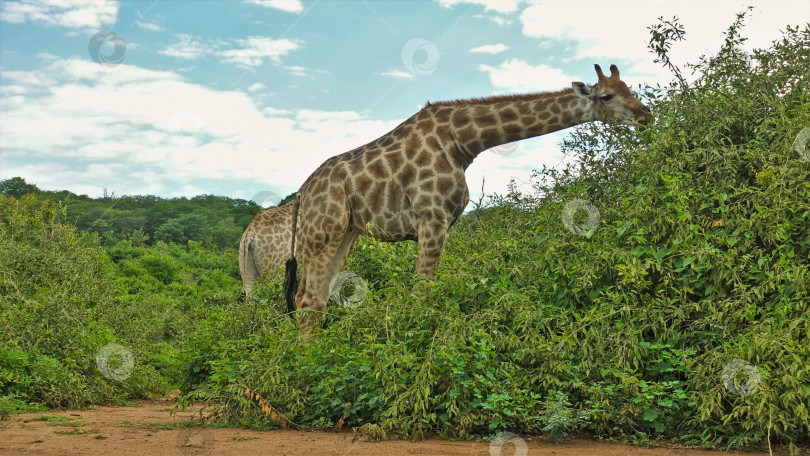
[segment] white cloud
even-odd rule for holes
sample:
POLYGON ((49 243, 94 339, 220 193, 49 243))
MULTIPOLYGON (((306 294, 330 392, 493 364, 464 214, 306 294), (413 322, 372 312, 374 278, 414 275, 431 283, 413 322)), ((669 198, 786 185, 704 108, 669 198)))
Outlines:
POLYGON ((512 25, 513 21, 504 17, 492 14, 483 15, 481 14, 472 15, 473 18, 484 19, 490 20, 500 26, 512 25))
POLYGON ((380 73, 380 75, 403 79, 411 79, 415 77, 416 76, 412 73, 398 70, 391 70, 393 71, 389 71, 380 73))
POLYGON ((18 95, 22 95, 30 93, 30 89, 24 85, 18 84, 14 84, 12 85, 7 85, 3 86, 3 95, 13 96, 18 95))
MULTIPOLYGON (((200 38, 185 34, 174 35, 178 41, 157 52, 169 56, 186 59, 196 59, 209 55, 219 56, 223 62, 234 63, 241 68, 254 68, 260 66, 266 61, 278 65, 282 64, 280 58, 301 47, 298 41, 287 39, 277 39, 255 36, 244 39, 235 39, 236 44, 241 47, 221 50, 227 43, 220 41, 209 45, 204 43, 200 38)), ((307 76, 311 72, 307 67, 294 65, 283 67, 294 76, 307 76)))
POLYGON ((399 121, 374 120, 353 111, 285 110, 258 107, 247 93, 240 91, 221 91, 190 82, 177 73, 150 70, 127 64, 110 69, 85 59, 76 57, 54 62, 39 70, 2 72, 3 129, 0 141, 3 176, 19 175, 32 182, 49 183, 42 188, 64 189, 98 195, 102 185, 115 188, 117 194, 152 194, 176 196, 200 187, 202 182, 219 181, 218 188, 237 181, 244 184, 246 194, 232 196, 249 198, 255 190, 269 187, 288 192, 297 188, 314 169, 329 157, 369 142, 394 127, 399 121))
POLYGON ((485 45, 473 48, 469 51, 472 53, 477 53, 496 54, 500 53, 509 49, 509 47, 501 43, 490 45, 485 45))
POLYGON ((156 24, 138 21, 135 23, 139 26, 138 27, 143 29, 157 32, 161 32, 165 30, 164 28, 156 24))
POLYGON ((249 86, 247 90, 250 92, 253 92, 261 90, 266 88, 266 87, 262 82, 257 82, 249 86))
POLYGON ((222 51, 218 53, 224 61, 248 68, 260 66, 266 60, 278 64, 281 62, 281 57, 285 56, 290 52, 299 48, 301 46, 296 41, 284 38, 280 39, 273 39, 266 37, 255 36, 245 39, 236 39, 241 48, 222 51))
POLYGON ((259 5, 265 7, 276 9, 287 12, 294 13, 299 13, 303 11, 303 3, 299 0, 247 0, 251 3, 259 5))
POLYGON ((530 37, 558 41, 573 41, 574 47, 570 57, 576 59, 591 59, 606 65, 620 61, 630 61, 633 65, 621 74, 631 73, 650 77, 648 82, 667 82, 671 76, 652 62, 654 58, 646 46, 650 36, 647 27, 658 22, 657 18, 671 19, 677 17, 686 30, 686 41, 674 44, 670 55, 674 62, 681 66, 688 61, 695 61, 700 54, 715 54, 722 43, 724 30, 735 20, 736 14, 751 4, 757 7, 747 20, 743 35, 749 37, 746 48, 767 47, 771 41, 779 37, 779 30, 788 24, 800 24, 810 20, 810 7, 806 1, 753 0, 747 1, 707 0, 696 3, 689 1, 658 1, 642 3, 635 1, 615 1, 607 9, 604 3, 591 0, 574 3, 548 2, 532 4, 520 14, 523 34, 530 37), (585 14, 571 14, 574 7, 585 14))
POLYGON ((114 25, 117 19, 119 4, 117 0, 96 0, 89 2, 82 0, 39 0, 35 2, 27 1, 3 1, 0 10, 0 21, 12 23, 34 23, 49 26, 59 26, 74 29, 99 29, 114 25))
POLYGON ((262 112, 267 115, 273 117, 286 117, 294 115, 294 111, 282 109, 272 107, 269 107, 262 109, 262 112))
POLYGON ((284 68, 292 74, 290 75, 302 77, 309 75, 309 71, 306 67, 300 66, 288 66, 284 68))
POLYGON ((57 60, 60 58, 54 54, 45 52, 37 53, 36 57, 43 60, 44 61, 52 61, 57 60))
POLYGON ((578 79, 565 74, 562 70, 544 65, 532 66, 519 59, 509 59, 496 66, 482 64, 478 66, 480 70, 487 73, 493 86, 506 92, 531 92, 542 90, 570 87, 571 82, 578 79))
POLYGON ((8 80, 17 81, 22 84, 24 84, 28 87, 34 86, 38 88, 46 88, 56 83, 55 80, 45 73, 25 71, 9 70, 3 70, 2 73, 3 78, 8 80))
POLYGON ((185 34, 176 35, 178 42, 168 46, 164 49, 157 52, 168 56, 186 59, 196 59, 202 57, 212 51, 209 47, 203 44, 193 36, 185 34))
POLYGON ((458 4, 475 4, 484 6, 485 11, 495 11, 499 13, 512 13, 517 11, 518 7, 522 0, 438 0, 438 3, 443 7, 450 8, 458 4))

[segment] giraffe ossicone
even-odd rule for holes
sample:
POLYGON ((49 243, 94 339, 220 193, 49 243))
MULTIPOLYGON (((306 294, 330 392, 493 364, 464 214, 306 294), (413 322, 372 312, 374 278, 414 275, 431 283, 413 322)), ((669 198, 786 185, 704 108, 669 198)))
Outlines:
POLYGON ((418 242, 417 272, 432 282, 450 229, 467 204, 469 195, 464 172, 482 151, 500 145, 546 134, 591 121, 615 122, 642 128, 654 119, 651 111, 635 96, 621 79, 616 65, 610 65, 610 76, 604 75, 600 67, 595 65, 598 81, 593 85, 575 82, 566 90, 427 103, 421 110, 388 133, 365 145, 328 159, 313 172, 300 188, 290 216, 298 222, 288 240, 288 247, 293 244, 293 255, 288 255, 286 293, 289 309, 316 311, 299 313, 299 328, 308 332, 316 325, 315 314, 324 309, 330 293, 329 283, 340 269, 360 236, 369 234, 382 241, 391 242, 413 240, 418 242), (297 266, 296 249, 301 256, 303 271, 300 285, 295 293, 297 266))

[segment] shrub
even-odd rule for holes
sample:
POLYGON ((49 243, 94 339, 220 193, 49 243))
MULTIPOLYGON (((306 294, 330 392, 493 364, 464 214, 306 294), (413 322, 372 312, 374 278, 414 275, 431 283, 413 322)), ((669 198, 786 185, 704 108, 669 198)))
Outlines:
MULTIPOLYGON (((130 397, 142 397, 164 390, 161 377, 153 375, 153 368, 141 362, 135 363, 128 379, 122 382, 105 377, 97 365, 96 358, 102 346, 117 340, 114 330, 103 322, 106 310, 114 309, 113 267, 96 237, 79 232, 73 227, 55 222, 60 208, 26 195, 20 200, 0 196, 0 332, 3 342, 0 351, 0 397, 15 398, 19 401, 40 403, 50 407, 76 407, 84 405, 123 401, 130 397)), ((144 358, 135 336, 125 344, 138 361, 144 358)))

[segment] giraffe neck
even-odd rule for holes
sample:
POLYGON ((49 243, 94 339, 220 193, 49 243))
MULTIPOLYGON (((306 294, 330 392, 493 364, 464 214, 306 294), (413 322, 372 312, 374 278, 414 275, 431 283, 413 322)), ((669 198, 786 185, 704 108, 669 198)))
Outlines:
POLYGON ((454 108, 450 118, 450 129, 455 143, 459 161, 466 169, 482 151, 502 144, 547 134, 590 121, 595 119, 592 102, 576 95, 572 88, 564 91, 514 96, 492 97, 487 99, 469 100, 433 105, 440 109, 444 106, 454 108))

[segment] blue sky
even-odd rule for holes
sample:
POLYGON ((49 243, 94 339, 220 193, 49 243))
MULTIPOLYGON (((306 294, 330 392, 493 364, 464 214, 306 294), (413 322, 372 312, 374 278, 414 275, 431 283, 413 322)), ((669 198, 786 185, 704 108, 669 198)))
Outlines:
MULTIPOLYGON (((617 64, 628 84, 666 83, 671 76, 655 65, 646 47, 648 28, 660 16, 678 16, 686 28, 688 41, 672 49, 676 62, 682 63, 718 49, 724 30, 747 3, 757 6, 747 23, 748 49, 767 46, 785 26, 810 22, 810 5, 805 1, 604 1, 440 0, 428 1, 334 0, 180 1, 52 0, 35 2, 3 0, 0 4, 0 180, 19 175, 42 188, 99 196, 105 188, 118 194, 152 194, 169 197, 214 194, 247 199, 292 193, 323 160, 373 140, 416 112, 426 101, 565 88, 573 81, 595 82, 592 63, 617 64), (88 46, 95 35, 100 47, 93 56, 88 46), (107 62, 118 50, 124 59, 107 62)), ((474 199, 486 177, 486 193, 505 192, 510 178, 528 190, 531 170, 563 163, 558 144, 565 132, 524 141, 516 148, 483 153, 466 173, 474 199)))

